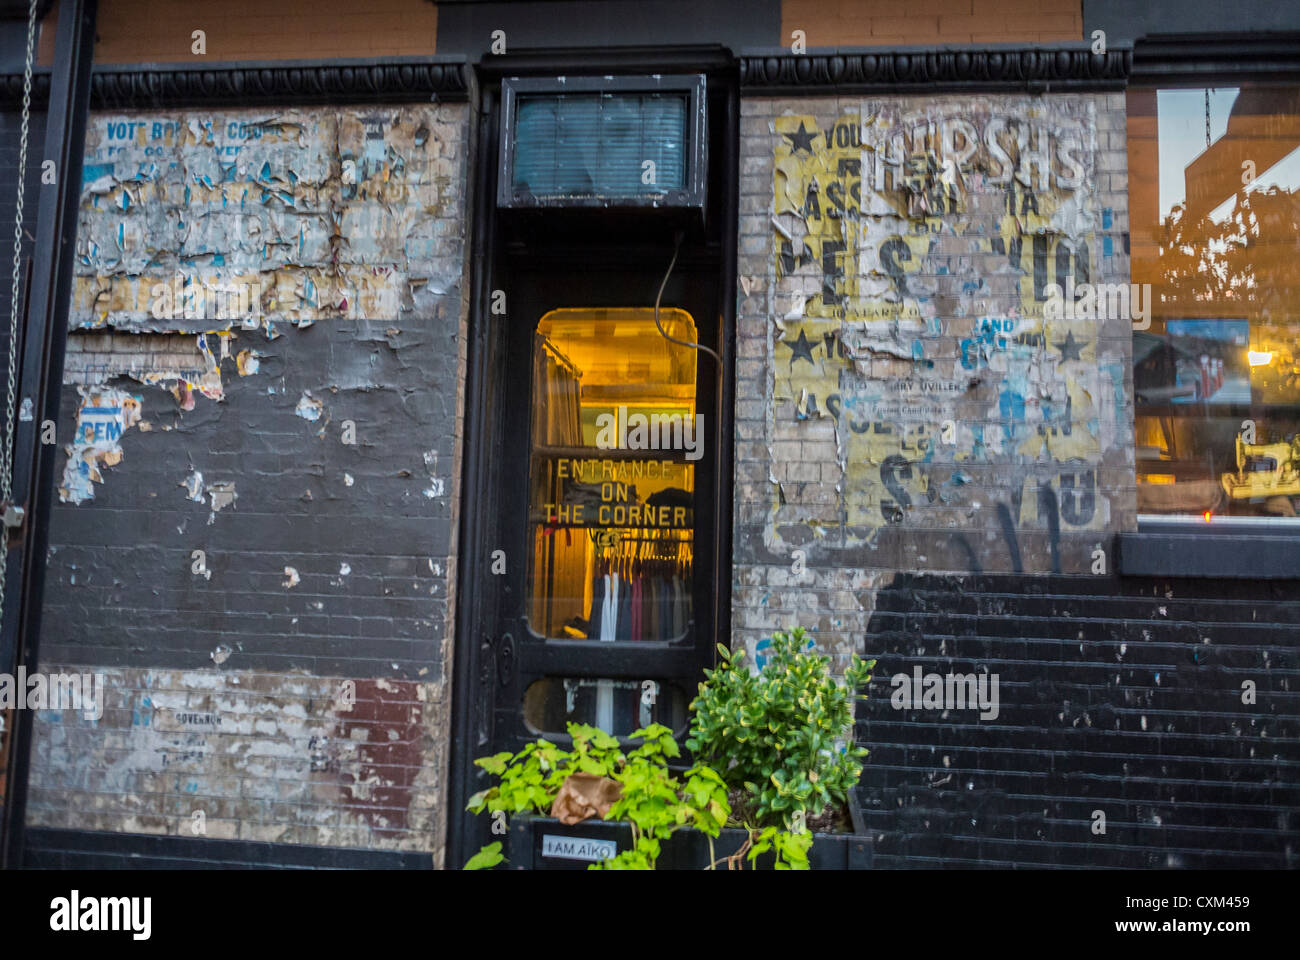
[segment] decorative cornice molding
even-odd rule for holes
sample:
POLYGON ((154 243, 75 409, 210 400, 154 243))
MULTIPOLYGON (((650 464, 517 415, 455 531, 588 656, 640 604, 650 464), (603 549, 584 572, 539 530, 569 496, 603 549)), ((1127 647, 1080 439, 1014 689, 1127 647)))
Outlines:
POLYGON ((743 94, 814 93, 818 91, 890 93, 931 91, 939 89, 1043 92, 1047 91, 1123 89, 1132 67, 1132 50, 1116 46, 1103 54, 1093 54, 1088 44, 1056 47, 924 48, 835 50, 795 54, 784 48, 772 52, 745 51, 740 57, 740 82, 743 94))
MULTIPOLYGON (((7 109, 17 109, 21 104, 23 85, 23 74, 0 74, 0 107, 7 109)), ((49 98, 50 77, 48 71, 33 74, 32 83, 32 105, 43 109, 49 98)))
MULTIPOLYGON (((793 55, 787 48, 742 50, 737 60, 742 94, 909 93, 936 91, 1025 91, 1118 90, 1133 85, 1300 79, 1300 33, 1267 34, 1153 36, 1094 55, 1087 43, 1058 46, 828 49, 793 55)), ((461 101, 468 99, 471 68, 462 56, 365 60, 237 62, 191 67, 169 63, 97 67, 92 76, 91 109, 154 109, 183 107, 292 106, 334 103, 461 101)), ((0 74, 0 109, 13 109, 21 100, 22 74, 0 74)), ((49 95, 49 69, 33 76, 33 104, 43 106, 49 95)), ((493 74, 547 61, 542 52, 516 62, 486 65, 493 74)))
MULTIPOLYGON (((292 106, 335 103, 461 101, 468 99, 467 67, 463 58, 403 58, 382 62, 347 60, 313 63, 285 61, 216 64, 199 68, 152 64, 96 68, 91 81, 91 108, 95 110, 118 109, 152 109, 184 107, 292 106)), ((0 74, 0 104, 10 109, 21 102, 23 79, 21 74, 0 74)), ((33 104, 43 104, 49 97, 49 71, 33 76, 33 104)))

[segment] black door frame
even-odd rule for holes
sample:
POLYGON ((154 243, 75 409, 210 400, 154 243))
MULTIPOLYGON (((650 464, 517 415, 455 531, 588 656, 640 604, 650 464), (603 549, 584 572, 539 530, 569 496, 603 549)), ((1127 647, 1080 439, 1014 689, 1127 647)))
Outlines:
MULTIPOLYGON (((500 612, 522 602, 524 570, 522 530, 515 544, 497 543, 502 517, 520 505, 507 503, 500 478, 510 441, 519 444, 518 420, 526 437, 527 410, 507 409, 511 373, 520 358, 510 356, 510 330, 539 318, 538 308, 583 305, 636 306, 650 303, 672 253, 671 231, 657 221, 642 221, 655 236, 649 243, 622 245, 622 270, 634 255, 637 287, 646 286, 648 293, 615 296, 612 271, 592 280, 595 302, 546 300, 547 255, 521 255, 510 243, 517 221, 507 227, 495 205, 499 128, 500 81, 503 76, 705 73, 709 79, 709 228, 704 236, 688 237, 664 296, 664 306, 679 305, 689 276, 715 273, 716 291, 692 301, 712 302, 711 316, 691 311, 705 343, 716 347, 723 360, 721 376, 714 378, 714 360, 703 354, 699 361, 700 397, 710 392, 713 498, 707 536, 701 536, 703 475, 697 462, 697 539, 709 552, 696 552, 697 580, 712 581, 710 595, 695 597, 699 641, 690 648, 618 651, 582 643, 589 665, 609 677, 646 675, 646 656, 659 658, 660 673, 698 669, 705 652, 730 637, 735 333, 739 149, 738 69, 730 53, 719 46, 648 49, 532 51, 484 59, 477 67, 478 88, 473 165, 472 280, 467 350, 468 354, 449 770, 446 865, 455 870, 490 836, 488 819, 464 812, 469 795, 484 786, 472 761, 500 744, 528 736, 515 697, 523 678, 552 667, 554 645, 532 644, 526 649, 494 628, 500 612), (528 272, 541 281, 535 294, 525 293, 502 315, 491 312, 493 290, 528 272), (493 550, 507 550, 506 576, 491 575, 493 550), (716 378, 717 390, 703 386, 716 378)), ((582 266, 596 278, 620 265, 618 260, 588 249, 582 266)))

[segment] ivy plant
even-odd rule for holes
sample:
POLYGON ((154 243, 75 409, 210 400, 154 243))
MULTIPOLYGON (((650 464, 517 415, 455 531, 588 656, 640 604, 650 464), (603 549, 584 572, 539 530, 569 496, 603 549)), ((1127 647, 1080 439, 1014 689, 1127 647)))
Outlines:
MULTIPOLYGON (((773 635, 767 661, 761 670, 750 670, 743 649, 733 652, 719 643, 720 665, 706 673, 691 707, 693 712, 687 744, 699 761, 713 765, 732 788, 744 790, 756 824, 801 828, 807 817, 820 814, 829 806, 843 804, 860 777, 866 749, 842 745, 853 727, 855 702, 866 697, 864 690, 876 661, 865 661, 854 654, 841 684, 830 673, 830 657, 816 654, 801 626, 773 635)), ((781 858, 798 852, 779 845, 774 833, 768 840, 781 858)), ((750 853, 765 841, 759 840, 750 853)))
MULTIPOLYGON (((499 779, 495 785, 472 796, 467 807, 471 812, 548 814, 563 783, 572 773, 581 772, 610 778, 620 784, 621 796, 611 807, 605 819, 628 821, 633 835, 632 847, 609 859, 591 865, 589 869, 618 870, 655 869, 664 841, 683 826, 699 830, 708 838, 711 868, 716 868, 714 841, 731 819, 727 782, 712 767, 697 763, 678 778, 668 764, 681 754, 670 729, 655 723, 630 735, 639 745, 625 754, 617 738, 589 725, 568 724, 573 749, 567 751, 541 738, 515 754, 506 752, 478 759, 475 764, 499 779)), ((777 869, 807 869, 807 850, 811 840, 774 830, 752 833, 745 846, 751 863, 763 852, 774 851, 777 869)), ((465 865, 466 870, 490 868, 503 861, 500 841, 483 846, 465 865)))

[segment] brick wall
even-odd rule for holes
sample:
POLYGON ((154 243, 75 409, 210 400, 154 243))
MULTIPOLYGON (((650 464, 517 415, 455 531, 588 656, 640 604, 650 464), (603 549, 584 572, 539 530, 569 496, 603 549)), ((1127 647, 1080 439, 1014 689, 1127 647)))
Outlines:
POLYGON ((884 570, 1092 572, 1099 558, 1110 569, 1109 536, 1134 524, 1129 318, 1057 319, 1045 315, 1050 282, 1127 279, 1123 95, 1088 95, 778 100, 743 101, 738 341, 735 624, 747 644, 807 607, 829 644, 842 655, 859 643, 871 603, 847 596, 884 570))
POLYGON ((841 665, 852 650, 878 660, 870 701, 860 709, 857 738, 872 751, 860 791, 881 866, 1291 866, 1295 865, 1298 700, 1290 584, 1116 579, 1112 551, 1115 532, 1135 529, 1129 317, 1059 318, 1048 312, 1046 285, 1064 278, 1115 283, 1129 280, 1124 95, 962 96, 742 100, 733 643, 751 648, 773 630, 802 624, 841 665), (934 709, 893 697, 916 672, 999 679, 1000 712, 934 709))
POLYGON ((1300 860, 1300 702, 1295 637, 1300 625, 1292 584, 1275 582, 1226 587, 1222 582, 1066 577, 940 577, 903 574, 879 591, 865 646, 881 664, 867 703, 860 708, 859 738, 872 749, 859 791, 878 866, 1198 868, 1294 868, 1300 860), (890 676, 916 667, 942 675, 987 670, 1000 675, 999 716, 986 722, 960 711, 892 708, 890 676))
MULTIPOLYGON (((374 0, 363 8, 338 0, 291 0, 272 6, 250 0, 178 2, 174 0, 118 0, 101 8, 95 50, 96 62, 106 64, 172 62, 426 55, 435 53, 438 31, 438 6, 426 0, 374 0), (204 30, 208 50, 202 58, 192 54, 193 30, 204 30)), ((781 0, 779 35, 768 38, 771 44, 790 45, 792 31, 803 30, 808 47, 1077 42, 1084 37, 1081 0, 916 0, 903 4, 872 0, 781 0)), ((57 9, 41 27, 40 63, 51 63, 57 9)), ((472 36, 454 38, 453 47, 479 50, 497 24, 485 31, 477 21, 472 36)), ((596 42, 579 23, 567 42, 596 42)), ((719 36, 693 36, 699 42, 723 39, 719 36)), ((456 10, 456 17, 473 16, 474 11, 456 10)), ((536 27, 519 27, 526 34, 536 27)))
MULTIPOLYGON (((364 5, 337 0, 287 0, 272 5, 255 0, 113 0, 100 5, 94 54, 96 64, 113 64, 294 59, 369 58, 388 56, 430 56, 436 51, 437 7, 426 0, 368 0, 364 5), (193 31, 205 31, 206 54, 193 54, 193 31)), ((41 62, 48 65, 52 60, 57 9, 43 24, 40 40, 41 62)))
POLYGON ((1082 39, 1082 6, 1080 0, 910 0, 904 4, 880 0, 782 0, 782 44, 789 45, 793 30, 804 30, 808 47, 924 45, 974 43, 1070 42, 1082 39))
POLYGON ((105 709, 97 723, 69 710, 43 713, 29 785, 29 826, 179 837, 377 849, 428 850, 441 841, 443 798, 441 779, 446 747, 441 684, 396 680, 313 676, 303 671, 277 673, 269 670, 161 670, 83 665, 80 670, 104 675, 105 709), (355 703, 343 704, 340 690, 353 678, 355 703))
POLYGON ((98 723, 68 711, 41 716, 34 745, 30 826, 441 853, 462 425, 467 107, 426 105, 278 111, 276 123, 260 126, 267 112, 91 115, 59 443, 60 498, 52 517, 41 669, 105 673, 107 710, 98 723), (232 318, 215 292, 251 288, 244 314, 232 318), (182 296, 179 276, 207 286, 204 301, 182 296), (194 831, 195 811, 204 813, 205 834, 194 831))

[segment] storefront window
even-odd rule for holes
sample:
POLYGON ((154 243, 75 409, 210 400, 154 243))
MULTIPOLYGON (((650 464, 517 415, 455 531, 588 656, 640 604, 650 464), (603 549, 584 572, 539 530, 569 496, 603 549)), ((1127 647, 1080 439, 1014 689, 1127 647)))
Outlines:
POLYGON ((1151 314, 1135 324, 1133 349, 1138 507, 1139 513, 1295 517, 1300 499, 1300 86, 1253 85, 1236 88, 1136 90, 1129 93, 1129 157, 1132 281, 1149 285, 1151 314))
MULTIPOLYGON (((696 351, 667 341, 656 329, 653 309, 566 309, 549 312, 540 322, 534 340, 530 510, 533 544, 528 575, 528 618, 534 632, 550 638, 629 642, 670 641, 684 636, 691 618, 691 572, 693 544, 695 464, 703 454, 704 435, 696 409, 696 351)), ((695 322, 683 310, 660 310, 661 324, 673 338, 695 342, 695 322)))

